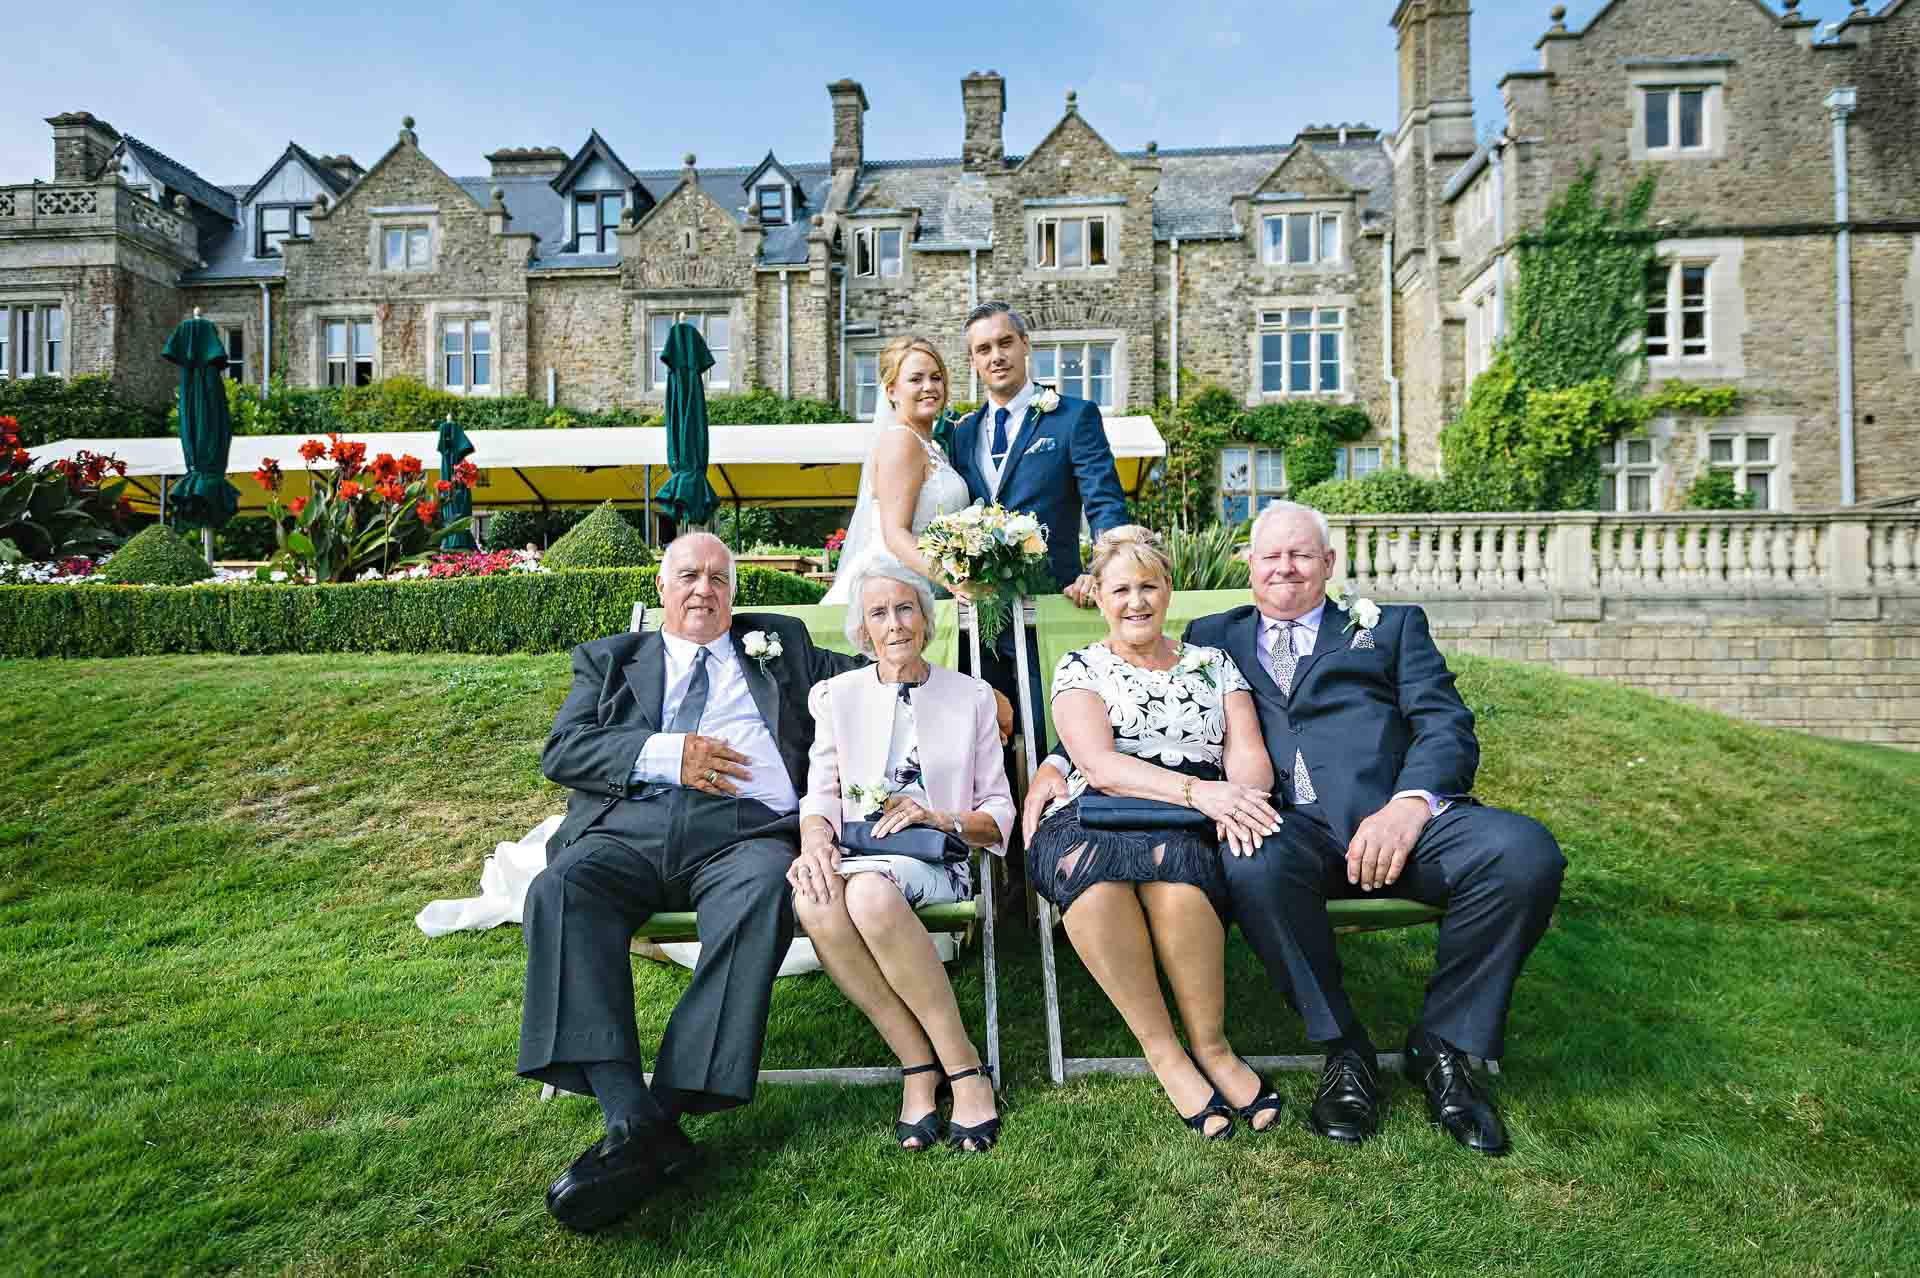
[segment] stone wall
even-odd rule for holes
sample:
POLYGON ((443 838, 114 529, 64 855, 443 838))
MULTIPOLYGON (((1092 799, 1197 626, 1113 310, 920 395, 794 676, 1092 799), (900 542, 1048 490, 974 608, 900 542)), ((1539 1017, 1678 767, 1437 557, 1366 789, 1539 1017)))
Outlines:
POLYGON ((1549 665, 1565 673, 1605 679, 1760 724, 1920 750, 1920 622, 1795 624, 1737 620, 1719 620, 1686 629, 1655 622, 1522 622, 1434 623, 1433 634, 1443 650, 1549 665))
POLYGON ((544 399, 549 368, 556 372, 558 403, 571 408, 604 411, 640 399, 634 383, 635 352, 639 344, 616 269, 536 275, 529 278, 528 394, 544 399))

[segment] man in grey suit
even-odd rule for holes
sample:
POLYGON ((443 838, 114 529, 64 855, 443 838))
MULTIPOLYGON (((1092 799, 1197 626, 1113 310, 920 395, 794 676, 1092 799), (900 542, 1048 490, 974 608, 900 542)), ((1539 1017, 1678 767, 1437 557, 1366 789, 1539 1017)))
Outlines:
POLYGON ((520 1075, 597 1097, 608 1131, 551 1184, 546 1203, 557 1221, 590 1231, 616 1220, 691 1164, 695 1148, 678 1127, 678 1115, 723 1110, 753 1098, 773 979, 795 929, 787 876, 798 847, 797 811, 813 729, 806 698, 814 683, 861 664, 862 660, 815 648, 800 622, 775 615, 732 613, 735 565, 723 542, 695 532, 669 545, 657 575, 665 619, 658 633, 621 634, 580 645, 573 653, 574 682, 542 753, 543 774, 572 791, 566 816, 549 842, 549 865, 531 884, 523 913, 528 962, 518 1065, 520 1075), (702 945, 701 959, 660 1040, 652 1085, 644 1078, 628 947, 636 927, 655 911, 698 910, 702 945), (753 656, 769 639, 778 651, 753 656))

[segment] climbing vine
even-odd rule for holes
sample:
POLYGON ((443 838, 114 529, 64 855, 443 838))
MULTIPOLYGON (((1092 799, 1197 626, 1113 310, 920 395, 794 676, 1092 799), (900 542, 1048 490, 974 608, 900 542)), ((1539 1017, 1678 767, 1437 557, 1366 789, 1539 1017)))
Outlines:
POLYGON ((1724 416, 1738 405, 1736 389, 1669 383, 1650 396, 1639 392, 1645 381, 1642 336, 1646 325, 1648 283, 1658 232, 1647 221, 1656 182, 1650 173, 1618 200, 1598 198, 1597 165, 1584 170, 1547 211, 1539 232, 1521 238, 1516 253, 1509 335, 1486 369, 1474 380, 1464 412, 1443 430, 1440 443, 1453 505, 1476 510, 1574 509, 1592 507, 1598 496, 1601 446, 1661 415, 1724 416))

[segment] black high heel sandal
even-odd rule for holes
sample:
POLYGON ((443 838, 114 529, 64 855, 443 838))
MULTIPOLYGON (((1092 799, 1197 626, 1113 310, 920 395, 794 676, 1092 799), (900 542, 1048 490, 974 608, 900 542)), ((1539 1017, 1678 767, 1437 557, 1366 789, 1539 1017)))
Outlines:
POLYGON ((1237 1115, 1255 1134, 1273 1130, 1278 1124, 1279 1115, 1283 1108, 1282 1098, 1265 1077, 1259 1074, 1242 1055, 1236 1058, 1255 1075, 1259 1089, 1255 1098, 1246 1105, 1235 1108, 1237 1115), (1255 1118, 1268 1112, 1274 1116, 1264 1127, 1256 1125, 1255 1118))
POLYGON ((1204 1108, 1191 1116, 1179 1115, 1185 1124, 1205 1139, 1215 1141, 1230 1139, 1233 1133, 1233 1119, 1235 1112, 1216 1087, 1204 1108), (1225 1125, 1218 1132, 1208 1132, 1205 1125, 1215 1117, 1226 1119, 1225 1125))
MULTIPOLYGON (((983 1153, 995 1146, 1003 1118, 997 1113, 994 1117, 980 1124, 969 1126, 950 1124, 949 1145, 962 1152, 983 1153), (971 1149, 966 1142, 973 1142, 971 1149)), ((991 1088, 992 1076, 989 1067, 982 1065, 945 1076, 948 1084, 976 1076, 985 1077, 991 1088)))
MULTIPOLYGON (((905 1152, 924 1152, 945 1139, 947 1125, 938 1108, 942 1095, 950 1090, 944 1077, 935 1092, 935 1108, 913 1123, 896 1120, 894 1127, 896 1140, 905 1152), (918 1139, 921 1143, 917 1145, 908 1145, 906 1141, 918 1139)), ((934 1062, 900 1069, 901 1078, 940 1069, 941 1064, 934 1062)))

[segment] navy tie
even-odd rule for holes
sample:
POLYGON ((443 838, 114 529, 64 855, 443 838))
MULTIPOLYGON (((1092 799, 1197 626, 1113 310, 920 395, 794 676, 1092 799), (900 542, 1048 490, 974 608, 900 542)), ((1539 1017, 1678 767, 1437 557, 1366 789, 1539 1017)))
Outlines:
POLYGON ((996 469, 1002 466, 1009 447, 1006 426, 1011 411, 1005 407, 1000 407, 995 409, 995 426, 991 448, 991 458, 996 469))

